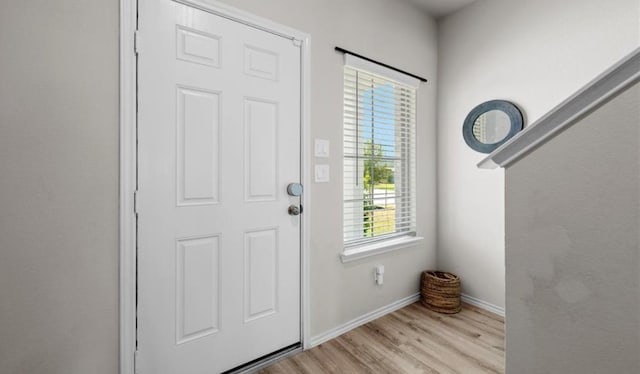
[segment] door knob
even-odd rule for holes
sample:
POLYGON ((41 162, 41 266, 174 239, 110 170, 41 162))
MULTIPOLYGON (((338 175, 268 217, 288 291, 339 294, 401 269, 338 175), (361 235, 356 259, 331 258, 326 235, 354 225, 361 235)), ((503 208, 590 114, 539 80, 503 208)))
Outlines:
POLYGON ((300 215, 302 212, 302 206, 300 206, 293 204, 288 207, 288 211, 289 215, 296 216, 300 215))

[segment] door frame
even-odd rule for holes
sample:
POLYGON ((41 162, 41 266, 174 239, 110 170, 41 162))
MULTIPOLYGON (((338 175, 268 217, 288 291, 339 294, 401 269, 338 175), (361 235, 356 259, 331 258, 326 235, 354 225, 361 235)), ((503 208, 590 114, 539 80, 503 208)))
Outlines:
MULTIPOLYGON (((137 267, 136 246, 137 241, 135 196, 137 188, 137 56, 136 49, 141 50, 143 46, 142 40, 136 40, 138 0, 120 0, 120 168, 119 213, 119 333, 119 365, 121 374, 135 374, 136 336, 136 301, 137 297, 136 272, 137 267)), ((311 182, 310 89, 310 38, 308 34, 241 10, 216 0, 172 0, 178 3, 190 6, 288 39, 300 46, 301 70, 301 116, 300 120, 301 162, 301 182, 307 187, 300 201, 307 213, 311 207, 309 189, 311 182)), ((309 347, 309 311, 310 221, 308 213, 301 216, 301 262, 300 267, 301 281, 301 342, 304 350, 309 347)))

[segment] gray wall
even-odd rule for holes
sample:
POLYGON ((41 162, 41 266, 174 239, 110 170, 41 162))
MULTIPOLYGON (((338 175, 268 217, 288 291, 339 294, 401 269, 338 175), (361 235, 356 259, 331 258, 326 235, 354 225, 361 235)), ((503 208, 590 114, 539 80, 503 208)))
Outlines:
POLYGON ((438 145, 438 246, 437 259, 439 267, 458 273, 463 278, 463 292, 498 306, 504 306, 504 175, 502 170, 492 171, 480 170, 475 166, 485 155, 475 152, 464 143, 461 130, 464 119, 474 106, 491 99, 504 99, 513 101, 525 111, 528 124, 532 123, 620 59, 640 45, 640 2, 636 0, 480 0, 439 22, 438 145))
POLYGON ((0 373, 115 373, 118 362, 118 112, 118 1, 83 0, 33 1, 9 0, 2 3, 0 20, 0 373))
POLYGON ((640 84, 581 121, 559 136, 506 170, 506 209, 507 315, 506 332, 507 372, 520 374, 539 373, 581 374, 586 373, 640 373, 640 239, 640 84))

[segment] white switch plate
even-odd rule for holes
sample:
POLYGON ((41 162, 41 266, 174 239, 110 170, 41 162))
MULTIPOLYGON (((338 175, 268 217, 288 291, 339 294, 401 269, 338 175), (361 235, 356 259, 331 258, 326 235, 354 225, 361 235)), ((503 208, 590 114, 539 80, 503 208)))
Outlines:
POLYGON ((326 183, 330 181, 330 170, 329 165, 325 164, 321 164, 319 165, 315 165, 315 182, 318 183, 326 183))
POLYGON ((315 139, 315 143, 314 152, 315 157, 324 158, 328 158, 330 153, 330 145, 329 140, 323 139, 315 139))

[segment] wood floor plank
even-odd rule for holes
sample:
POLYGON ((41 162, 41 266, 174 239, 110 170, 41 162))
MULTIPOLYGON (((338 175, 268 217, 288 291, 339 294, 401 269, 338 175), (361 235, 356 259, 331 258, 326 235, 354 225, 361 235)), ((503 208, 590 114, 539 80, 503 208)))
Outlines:
MULTIPOLYGON (((402 321, 395 322, 395 316, 391 315, 372 322, 369 325, 375 326, 383 336, 392 336, 396 341, 400 342, 399 347, 402 350, 406 352, 408 348, 413 348, 424 343, 421 339, 423 335, 417 334, 412 334, 412 332, 408 330, 408 326, 402 321)), ((426 354, 421 354, 417 355, 412 355, 413 358, 425 365, 428 369, 421 372, 433 372, 437 373, 446 372, 451 372, 444 363, 437 359, 436 356, 431 355, 425 358, 426 354)))
POLYGON ((504 354, 495 352, 494 346, 499 343, 495 341, 487 340, 482 334, 480 329, 472 330, 470 326, 466 325, 464 330, 450 322, 456 319, 453 315, 445 318, 440 315, 434 315, 433 312, 428 312, 429 318, 423 318, 423 313, 415 309, 407 308, 399 312, 399 314, 407 313, 406 318, 414 317, 409 323, 415 323, 419 328, 434 334, 439 338, 446 341, 453 341, 457 339, 466 344, 459 344, 459 348, 464 350, 464 353, 472 357, 498 354, 500 357, 504 354))
MULTIPOLYGON (((382 328, 387 330, 391 333, 399 336, 404 337, 403 348, 408 349, 414 352, 416 358, 427 364, 431 368, 441 373, 445 373, 456 372, 447 360, 457 353, 445 345, 438 344, 406 321, 400 319, 395 315, 385 316, 386 320, 382 328)), ((471 367, 464 362, 457 362, 455 366, 459 369, 469 369, 471 367)))
POLYGON ((363 329, 356 329, 356 333, 361 334, 363 339, 368 341, 377 354, 380 356, 387 366, 397 368, 397 372, 429 372, 429 368, 414 357, 410 356, 400 348, 399 341, 385 337, 385 335, 380 333, 380 330, 367 324, 363 329))
POLYGON ((355 329, 309 350, 278 362, 260 372, 261 374, 318 373, 388 373, 481 374, 487 373, 498 374, 504 373, 504 318, 471 305, 464 304, 463 309, 460 313, 452 315, 441 314, 430 311, 419 303, 415 303, 355 329))
MULTIPOLYGON (((399 314, 405 313, 413 315, 411 322, 415 323, 423 328, 439 333, 444 338, 458 338, 467 342, 474 343, 468 346, 474 348, 475 346, 487 348, 492 348, 496 341, 484 342, 482 329, 473 329, 470 325, 466 324, 455 323, 457 318, 455 315, 451 316, 445 316, 429 311, 428 312, 429 318, 423 318, 423 312, 412 308, 407 308, 399 312, 399 314)), ((503 342, 503 336, 500 340, 503 342)))
POLYGON ((361 363, 358 358, 340 348, 339 345, 332 341, 321 345, 307 352, 318 355, 320 359, 328 360, 335 364, 335 371, 331 371, 331 373, 352 373, 354 374, 367 373, 368 371, 367 367, 361 363))
POLYGON ((499 356, 486 347, 479 344, 480 342, 471 341, 460 335, 455 332, 448 331, 437 327, 433 324, 418 323, 415 325, 422 332, 428 335, 428 340, 431 340, 437 344, 449 348, 453 353, 452 357, 457 357, 457 361, 469 363, 473 368, 473 373, 499 373, 501 372, 497 366, 493 364, 499 359, 499 356))
POLYGON ((407 321, 391 316, 394 320, 391 324, 405 326, 409 327, 407 331, 412 335, 414 342, 419 344, 437 357, 442 357, 444 362, 448 363, 452 369, 458 370, 464 373, 470 373, 487 372, 482 368, 482 362, 477 359, 474 355, 470 355, 467 351, 465 342, 455 338, 450 340, 440 334, 433 331, 435 327, 425 326, 414 320, 407 321))
POLYGON ((359 358, 357 359, 372 372, 380 373, 397 372, 402 372, 396 367, 390 367, 387 363, 383 361, 383 357, 373 350, 371 342, 363 341, 355 338, 356 332, 353 330, 337 338, 335 341, 340 343, 342 348, 359 358))
POLYGON ((444 362, 448 359, 442 356, 438 356, 432 351, 422 345, 410 341, 401 345, 405 350, 424 363, 434 371, 440 374, 463 374, 461 365, 456 362, 444 362))

